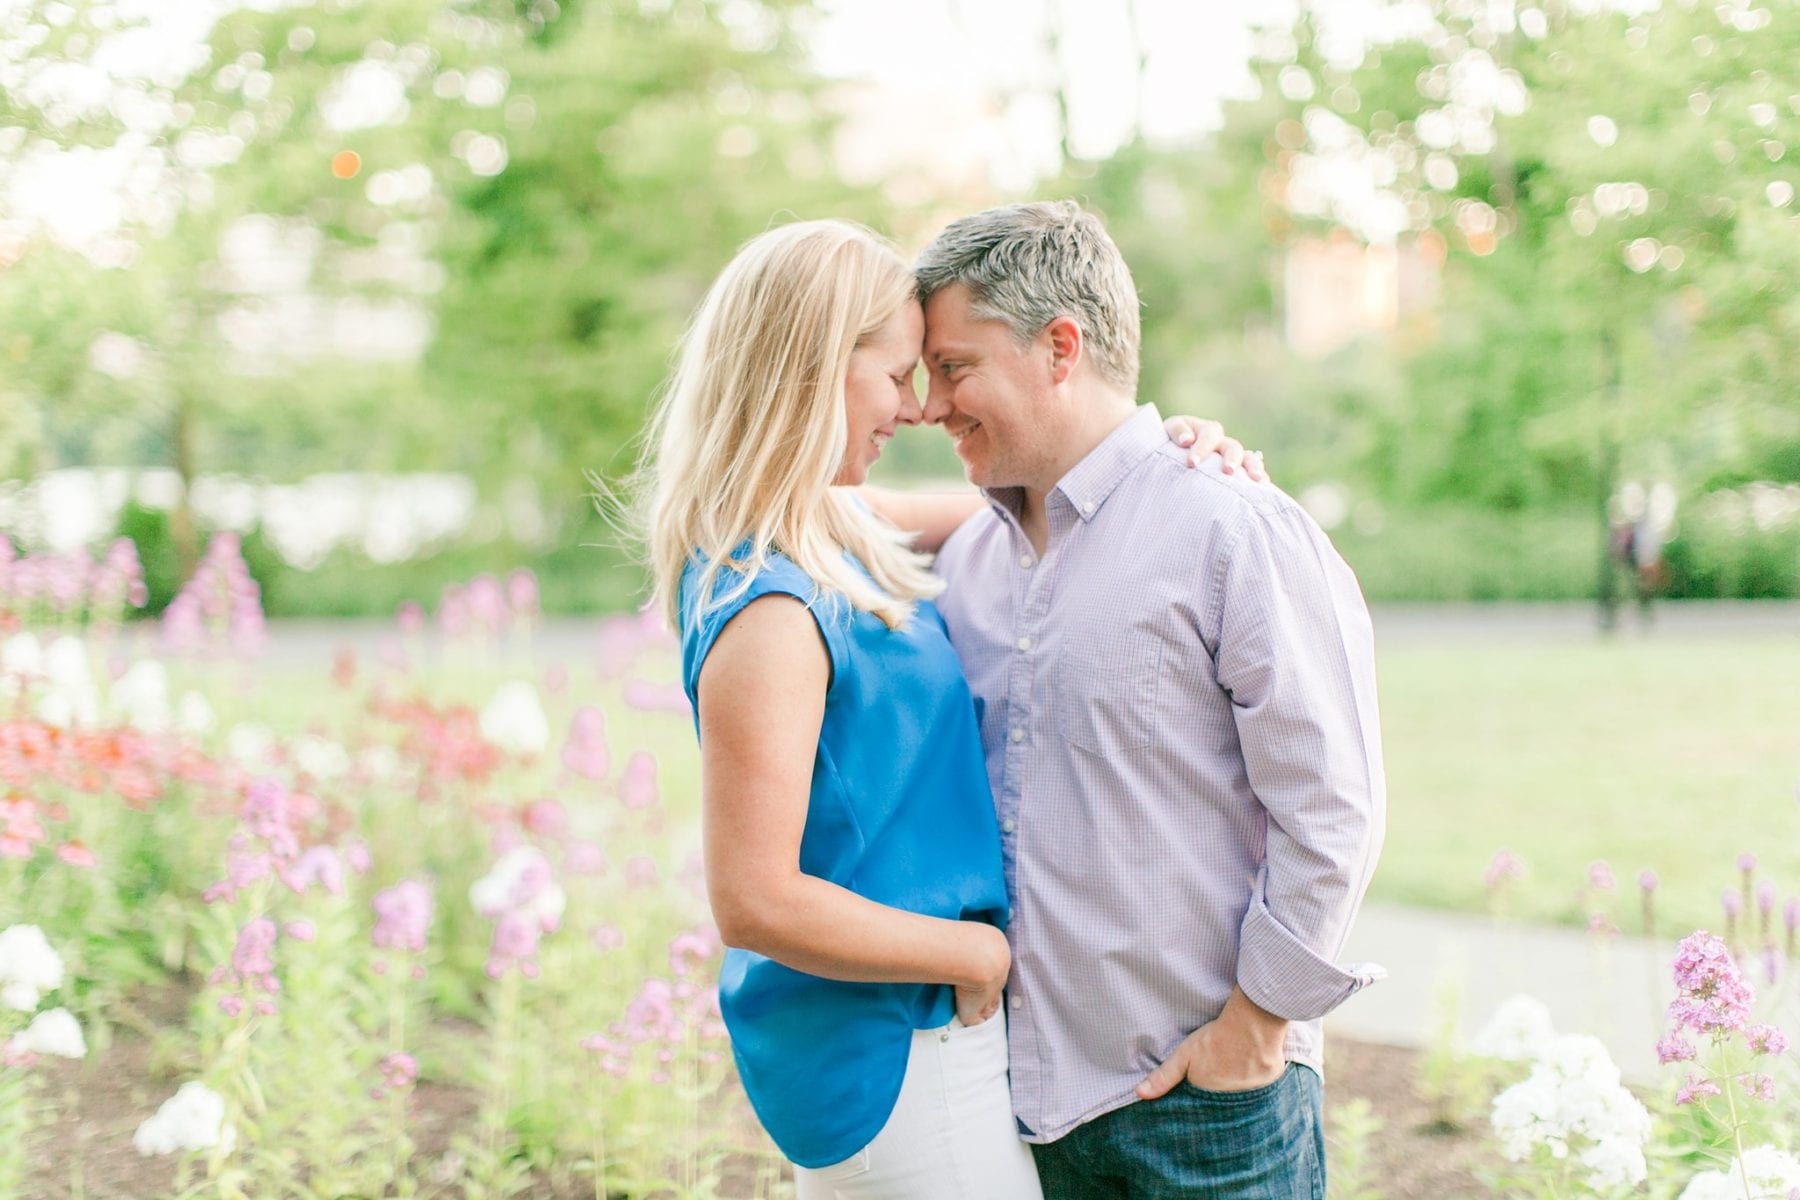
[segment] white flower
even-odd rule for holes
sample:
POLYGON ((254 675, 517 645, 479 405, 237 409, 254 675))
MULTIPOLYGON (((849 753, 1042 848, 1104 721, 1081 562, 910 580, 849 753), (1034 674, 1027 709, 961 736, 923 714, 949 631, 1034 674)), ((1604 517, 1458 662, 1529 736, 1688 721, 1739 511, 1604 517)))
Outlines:
POLYGON ((163 1103, 155 1115, 140 1123, 132 1141, 141 1155, 147 1156, 208 1149, 221 1145, 228 1154, 235 1143, 235 1127, 224 1122, 224 1102, 222 1097, 197 1080, 183 1084, 173 1097, 163 1103))
POLYGON ((534 847, 520 846, 501 857, 487 875, 477 880, 470 888, 471 903, 481 915, 492 918, 511 911, 534 918, 544 930, 553 930, 558 926, 566 904, 566 895, 555 881, 553 869, 545 855, 534 847))
POLYGON ((1540 1147, 1559 1160, 1572 1154, 1588 1170, 1588 1184, 1598 1191, 1641 1182, 1647 1173, 1641 1149, 1651 1134, 1651 1119, 1645 1107, 1622 1086, 1618 1069, 1599 1040, 1585 1035, 1565 1035, 1545 1043, 1528 1077, 1495 1098, 1491 1120, 1506 1158, 1522 1162, 1540 1147))
POLYGON ((226 744, 226 754, 245 770, 257 770, 268 766, 275 739, 273 732, 265 726, 249 723, 234 725, 227 735, 226 744))
POLYGON ((315 735, 308 734, 296 738, 290 748, 292 760, 300 770, 320 781, 332 780, 348 772, 351 762, 347 751, 337 743, 315 735))
POLYGON ((1471 1050, 1476 1055, 1510 1061, 1530 1061, 1536 1059, 1555 1036, 1549 1010, 1542 1002, 1531 996, 1520 994, 1511 997, 1501 1003, 1488 1022, 1471 1042, 1471 1050))
POLYGON ((53 641, 43 653, 43 670, 49 686, 38 703, 38 716, 47 723, 67 728, 97 725, 99 717, 99 699, 91 669, 86 645, 76 637, 64 636, 53 641))
POLYGON ((377 782, 386 782, 393 779, 401 769, 402 763, 401 757, 393 747, 383 744, 374 744, 365 748, 359 757, 357 765, 367 777, 377 782))
POLYGON ((1750 1149, 1725 1172, 1704 1172, 1694 1177, 1680 1195, 1680 1200, 1742 1200, 1747 1195, 1759 1199, 1785 1200, 1793 1188, 1800 1188, 1800 1158, 1769 1145, 1750 1149))
POLYGON ((0 675, 8 679, 27 679, 41 676, 44 671, 42 646, 35 635, 29 632, 19 632, 0 645, 0 675))
POLYGON ((176 724, 183 732, 199 735, 210 733, 216 725, 216 717, 213 707, 201 692, 190 690, 183 694, 176 708, 176 724))
POLYGON ((503 749, 522 754, 540 754, 548 747, 550 736, 549 724, 535 687, 527 681, 514 681, 502 685, 481 714, 479 725, 483 737, 503 749))
POLYGON ((38 1014, 13 1042, 17 1049, 75 1059, 82 1059, 86 1053, 85 1041, 78 1021, 67 1009, 58 1007, 38 1014))
POLYGON ((62 960, 50 945, 41 930, 36 925, 14 925, 0 932, 0 1004, 17 1011, 30 1012, 36 1010, 40 992, 54 990, 62 984, 64 970, 62 960))
POLYGON ((168 729, 170 718, 166 670, 159 661, 147 659, 133 665, 111 687, 110 710, 138 730, 154 733, 168 729))

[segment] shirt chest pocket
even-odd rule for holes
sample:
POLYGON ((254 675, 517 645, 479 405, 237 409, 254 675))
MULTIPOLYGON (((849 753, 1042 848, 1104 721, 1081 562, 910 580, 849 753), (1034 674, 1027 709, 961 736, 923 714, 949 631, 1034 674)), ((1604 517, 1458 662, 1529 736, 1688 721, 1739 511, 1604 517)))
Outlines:
POLYGON ((1163 646, 1162 640, 1143 630, 1127 630, 1112 638, 1064 647, 1053 676, 1055 688, 1052 703, 1060 735, 1071 744, 1100 755, 1147 748, 1153 741, 1163 646))

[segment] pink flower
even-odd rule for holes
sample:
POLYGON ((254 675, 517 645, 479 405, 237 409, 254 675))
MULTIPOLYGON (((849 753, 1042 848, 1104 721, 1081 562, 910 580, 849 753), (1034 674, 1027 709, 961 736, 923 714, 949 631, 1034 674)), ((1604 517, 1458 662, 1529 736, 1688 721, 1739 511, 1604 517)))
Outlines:
POLYGON ((527 830, 543 838, 558 840, 568 827, 568 819, 566 811, 560 803, 552 799, 542 799, 527 804, 522 815, 522 822, 527 830))
POLYGON ((1484 875, 1485 886, 1492 889, 1508 881, 1521 878, 1524 873, 1524 863, 1508 849, 1500 848, 1494 855, 1484 875))
POLYGON ((1757 859, 1754 854, 1746 852, 1739 855, 1737 862, 1738 869, 1746 873, 1754 871, 1757 865, 1757 859))
POLYGON ((273 971, 271 952, 276 938, 276 928, 273 920, 263 917, 250 921, 241 928, 232 956, 232 966, 239 976, 249 978, 265 975, 273 971))
POLYGON ((1609 864, 1602 860, 1596 860, 1588 867, 1588 879, 1589 887, 1598 891, 1611 891, 1615 889, 1616 884, 1614 876, 1609 864))
POLYGON ((590 933, 590 938, 596 947, 602 950, 607 950, 617 948, 623 945, 625 940, 622 931, 615 925, 608 923, 596 926, 590 933))
POLYGON ((1724 912, 1728 919, 1734 920, 1741 914, 1743 906, 1743 898, 1736 888, 1726 888, 1721 895, 1721 901, 1724 912))
POLYGON ((516 619, 531 620, 540 614, 540 602, 538 582, 534 573, 528 569, 520 568, 511 572, 507 580, 506 589, 508 602, 516 619))
POLYGON ((422 606, 416 601, 409 600, 402 603, 397 610, 397 622, 403 633, 409 636, 417 635, 424 629, 425 617, 422 606))
POLYGON ((626 876, 629 886, 637 888, 653 886, 659 880, 659 873, 654 861, 646 856, 639 855, 629 859, 626 865, 626 876))
POLYGON ((1705 931, 1698 931, 1680 941, 1672 970, 1678 994, 1669 1007, 1669 1015, 1678 1028, 1704 1033, 1716 1030, 1739 1030, 1748 1018, 1753 998, 1724 942, 1705 931))
POLYGON ((570 732, 562 753, 563 764, 573 773, 587 779, 602 779, 610 769, 610 756, 604 733, 604 716, 600 709, 590 706, 583 706, 577 710, 572 719, 570 732))
POLYGON ((1739 1082, 1748 1095, 1764 1101, 1773 1101, 1775 1097, 1774 1079, 1766 1074, 1748 1073, 1739 1077, 1739 1082))
POLYGON ((1665 1065, 1675 1062, 1695 1060, 1698 1052, 1693 1044, 1677 1035, 1671 1034, 1658 1041, 1656 1047, 1659 1063, 1665 1065))
POLYGON ((1748 1027, 1745 1031, 1746 1041, 1753 1053, 1760 1055, 1766 1054, 1777 1055, 1784 1053, 1788 1047, 1788 1039, 1783 1031, 1771 1025, 1759 1023, 1748 1027))
POLYGON ((694 931, 678 935, 670 944, 669 953, 671 968, 678 977, 684 977, 694 962, 710 958, 714 951, 714 943, 694 931))
POLYGON ((1759 912, 1765 920, 1769 917, 1775 906, 1778 894, 1775 886, 1772 882, 1765 881, 1757 886, 1755 893, 1756 902, 1759 912))
POLYGON ((280 872, 283 882, 297 894, 302 894, 315 882, 321 884, 330 895, 341 896, 345 887, 344 865, 336 850, 327 846, 317 845, 307 849, 291 867, 280 872))
POLYGON ((284 927, 285 933, 292 939, 302 942, 313 942, 316 937, 316 930, 312 922, 304 919, 297 919, 287 923, 284 927))
POLYGON ((243 1009, 243 1001, 240 995, 234 994, 228 994, 220 997, 217 1002, 218 1009, 226 1015, 234 1018, 240 1015, 243 1009))
POLYGON ((1720 1095, 1720 1090, 1715 1083, 1691 1072, 1677 1092, 1675 1102, 1678 1106, 1685 1105, 1703 1097, 1720 1095))
POLYGON ((59 846, 55 853, 57 858, 66 864, 80 868, 91 868, 96 865, 97 859, 93 852, 78 840, 72 840, 59 846))
POLYGON ((377 918, 372 938, 377 947, 415 952, 423 951, 429 926, 432 918, 433 902, 431 892, 425 884, 415 880, 405 880, 378 893, 372 902, 377 918))
POLYGON ((622 802, 627 808, 640 809, 654 805, 658 799, 656 759, 646 751, 637 751, 630 756, 625 765, 619 787, 619 795, 622 802))
POLYGON ((1659 878, 1653 870, 1645 869, 1638 878, 1639 887, 1646 893, 1653 893, 1659 885, 1659 878))
POLYGON ((379 1068, 386 1086, 391 1089, 400 1089, 411 1085, 418 1077, 418 1063, 412 1055, 402 1052, 397 1052, 388 1055, 382 1059, 379 1068))
POLYGON ((658 684, 636 678, 626 684, 622 693, 624 701, 629 706, 640 711, 688 714, 693 710, 680 683, 658 684))
POLYGON ((598 875, 605 871, 607 863, 604 853, 600 847, 590 842, 576 842, 569 844, 565 852, 563 864, 566 871, 572 874, 585 875, 598 875))

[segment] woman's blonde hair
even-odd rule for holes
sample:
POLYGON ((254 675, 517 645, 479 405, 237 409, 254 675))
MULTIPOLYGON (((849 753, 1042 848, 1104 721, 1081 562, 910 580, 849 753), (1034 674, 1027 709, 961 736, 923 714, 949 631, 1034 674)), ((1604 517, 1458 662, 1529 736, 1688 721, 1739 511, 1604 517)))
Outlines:
POLYGON ((718 598, 720 604, 743 592, 772 550, 784 553, 819 588, 815 600, 840 599, 898 629, 909 619, 918 600, 937 594, 942 586, 904 536, 832 485, 846 451, 845 383, 851 352, 916 296, 913 273, 893 249, 870 230, 844 221, 797 222, 765 232, 745 245, 715 281, 681 342, 677 367, 653 418, 637 487, 655 592, 653 602, 679 629, 681 580, 690 560, 702 564, 694 595, 710 598, 722 566, 744 572, 744 581, 718 598), (845 550, 863 564, 867 578, 845 557, 845 550), (748 538, 748 556, 732 557, 748 538))

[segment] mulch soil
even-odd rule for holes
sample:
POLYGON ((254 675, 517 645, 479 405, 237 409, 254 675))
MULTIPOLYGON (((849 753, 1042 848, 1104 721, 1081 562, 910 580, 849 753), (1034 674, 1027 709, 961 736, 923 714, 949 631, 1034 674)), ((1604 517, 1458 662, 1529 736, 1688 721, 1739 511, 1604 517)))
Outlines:
MULTIPOLYGON (((30 1172, 23 1200, 149 1200, 172 1193, 177 1168, 171 1159, 148 1159, 137 1155, 131 1140, 138 1123, 169 1096, 179 1081, 155 1057, 151 1040, 123 1030, 111 1046, 81 1063, 52 1060, 39 1065, 43 1085, 40 1094, 53 1110, 33 1137, 30 1172)), ((1489 1195, 1477 1181, 1476 1168, 1498 1163, 1492 1145, 1477 1131, 1442 1132, 1431 1127, 1429 1111, 1415 1091, 1417 1052, 1337 1038, 1328 1041, 1326 1098, 1328 1138, 1338 1135, 1333 1118, 1340 1105, 1364 1097, 1382 1124, 1368 1141, 1364 1197, 1449 1199, 1489 1195)), ((430 1165, 442 1162, 455 1132, 473 1123, 477 1099, 470 1088, 421 1080, 414 1093, 414 1136, 422 1176, 421 1196, 454 1195, 430 1180, 430 1165)), ((520 1195, 545 1200, 592 1200, 591 1183, 533 1179, 520 1195)), ((152 1026, 180 1023, 186 995, 172 992, 139 1006, 152 1026)), ((754 1165, 726 1164, 719 1195, 740 1198, 753 1196, 754 1165)))

